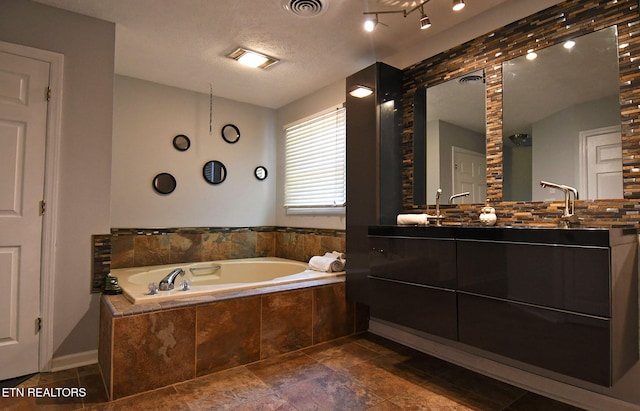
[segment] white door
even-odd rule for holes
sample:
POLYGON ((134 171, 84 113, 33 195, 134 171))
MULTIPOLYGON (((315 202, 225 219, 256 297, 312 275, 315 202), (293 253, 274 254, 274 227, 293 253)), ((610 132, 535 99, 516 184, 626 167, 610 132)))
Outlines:
POLYGON ((44 194, 45 156, 47 116, 47 97, 50 63, 0 51, 0 282, 3 296, 0 301, 0 380, 37 372, 39 367, 39 351, 38 318, 40 314, 40 289, 42 234, 42 217, 40 211, 40 204, 44 194))
POLYGON ((610 127, 581 132, 580 137, 584 157, 582 175, 582 189, 584 193, 581 197, 587 199, 615 199, 623 197, 621 134, 618 127, 610 127))
POLYGON ((484 203, 486 199, 486 161, 485 154, 464 149, 453 145, 452 150, 453 170, 452 174, 453 178, 452 184, 453 190, 453 194, 470 191, 470 196, 458 198, 453 201, 457 204, 466 203, 470 204, 479 203, 484 203))

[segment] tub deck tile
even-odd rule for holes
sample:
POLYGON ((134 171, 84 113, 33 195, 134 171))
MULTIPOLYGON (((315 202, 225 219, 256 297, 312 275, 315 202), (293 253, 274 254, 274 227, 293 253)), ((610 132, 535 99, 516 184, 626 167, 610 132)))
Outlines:
POLYGON ((112 398, 115 399, 162 387, 195 378, 194 360, 195 356, 195 334, 196 314, 195 307, 183 309, 163 311, 134 316, 122 317, 114 320, 113 331, 113 359, 112 398))
POLYGON ((254 362, 260 359, 260 331, 261 301, 260 297, 249 297, 201 305, 197 307, 196 362, 196 375, 200 376, 254 362))

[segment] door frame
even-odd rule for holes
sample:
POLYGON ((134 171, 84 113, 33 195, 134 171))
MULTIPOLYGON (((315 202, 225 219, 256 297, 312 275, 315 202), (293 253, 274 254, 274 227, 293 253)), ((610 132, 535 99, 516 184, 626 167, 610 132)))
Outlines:
POLYGON ((610 126, 599 128, 585 130, 579 131, 579 156, 578 167, 579 185, 578 189, 582 199, 583 194, 586 197, 588 189, 587 184, 587 154, 588 156, 586 140, 590 137, 604 134, 621 133, 621 127, 618 125, 614 126, 610 126))
POLYGON ((0 51, 33 59, 44 61, 50 63, 49 87, 52 91, 48 102, 47 113, 44 197, 46 204, 46 211, 43 216, 41 270, 40 279, 41 285, 40 306, 42 322, 39 339, 39 371, 51 371, 53 352, 55 269, 55 243, 57 228, 57 216, 59 189, 58 179, 59 175, 60 142, 61 136, 64 55, 53 52, 16 44, 0 41, 0 51))
MULTIPOLYGON (((452 145, 451 148, 451 195, 456 194, 456 181, 455 177, 456 171, 456 156, 458 153, 472 155, 477 155, 478 158, 485 158, 485 175, 486 173, 486 154, 469 149, 458 146, 452 145)), ((471 196, 472 200, 475 198, 475 191, 471 196)), ((486 174, 484 177, 485 185, 486 183, 486 174)), ((486 192, 485 194, 485 198, 482 202, 486 201, 486 192)))

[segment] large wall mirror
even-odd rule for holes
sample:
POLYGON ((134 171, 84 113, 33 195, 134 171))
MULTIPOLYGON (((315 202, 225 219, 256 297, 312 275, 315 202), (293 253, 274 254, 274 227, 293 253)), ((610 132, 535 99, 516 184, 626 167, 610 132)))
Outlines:
POLYGON ((622 156, 620 128, 621 119, 619 89, 618 48, 616 27, 612 26, 511 60, 503 62, 503 201, 532 201, 561 200, 564 194, 539 187, 539 180, 547 180, 578 188, 581 199, 623 198, 622 156))
MULTIPOLYGON (((537 203, 521 217, 510 216, 508 221, 530 225, 548 217, 548 206, 563 199, 562 193, 540 188, 539 181, 546 180, 578 188, 581 200, 640 200, 640 148, 638 141, 640 117, 637 98, 638 63, 633 51, 640 47, 640 36, 636 35, 638 14, 638 0, 620 0, 584 7, 583 2, 565 1, 427 59, 404 70, 403 133, 412 145, 404 148, 403 187, 403 210, 418 210, 434 202, 433 187, 428 193, 426 169, 430 153, 426 148, 427 95, 433 85, 440 85, 443 81, 479 70, 485 70, 486 113, 486 201, 506 209, 512 206, 510 202, 537 203), (536 59, 528 60, 525 56, 531 48, 538 54, 536 59), (565 48, 564 42, 570 39, 575 42, 572 48, 565 48)), ((604 219, 598 212, 609 208, 599 201, 583 211, 587 219, 604 219)), ((607 214, 607 221, 621 218, 621 212, 607 214)))
POLYGON ((486 97, 484 71, 478 70, 416 92, 414 104, 414 183, 414 202, 418 205, 435 202, 435 196, 438 189, 442 189, 442 197, 447 199, 454 194, 468 191, 471 195, 457 199, 455 203, 484 203, 486 198, 486 134, 485 105, 486 97))

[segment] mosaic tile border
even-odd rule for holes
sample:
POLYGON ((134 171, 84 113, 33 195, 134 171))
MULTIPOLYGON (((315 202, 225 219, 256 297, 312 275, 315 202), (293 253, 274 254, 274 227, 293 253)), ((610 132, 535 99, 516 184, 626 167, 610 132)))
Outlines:
MULTIPOLYGON (((587 222, 597 224, 603 220, 618 223, 637 224, 636 206, 640 197, 640 111, 639 106, 640 90, 637 86, 640 76, 637 57, 640 53, 640 23, 638 0, 603 1, 593 0, 571 0, 559 4, 444 52, 411 66, 403 71, 403 210, 408 211, 424 210, 422 206, 413 205, 413 96, 419 87, 432 86, 475 70, 485 69, 487 81, 487 198, 489 203, 505 216, 509 215, 508 209, 519 203, 502 202, 502 63, 524 54, 530 49, 539 49, 560 43, 568 38, 593 32, 617 24, 619 42, 629 44, 619 55, 620 90, 622 131, 624 193, 623 207, 615 207, 619 212, 611 212, 611 207, 601 208, 600 202, 578 202, 577 207, 585 211, 587 222)), ((539 215, 537 209, 556 210, 556 203, 522 203, 520 207, 533 209, 531 220, 527 220, 527 224, 543 223, 549 215, 539 215)), ((503 223, 519 222, 517 219, 508 218, 503 223)), ((561 213, 552 213, 556 221, 561 213)))
POLYGON ((101 293, 105 280, 111 269, 111 235, 105 234, 92 236, 93 251, 92 270, 91 293, 101 293))

